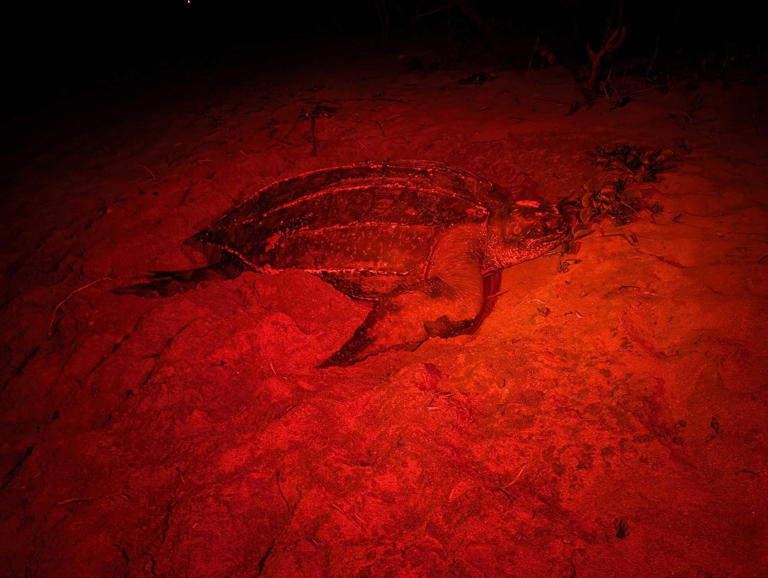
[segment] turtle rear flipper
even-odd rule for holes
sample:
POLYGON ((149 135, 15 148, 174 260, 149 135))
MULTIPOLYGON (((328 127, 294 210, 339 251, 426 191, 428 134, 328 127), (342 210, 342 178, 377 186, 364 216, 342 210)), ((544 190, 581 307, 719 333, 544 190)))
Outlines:
POLYGON ((117 294, 130 294, 145 297, 165 297, 188 291, 195 288, 202 282, 212 280, 232 279, 241 274, 245 269, 245 264, 233 257, 225 257, 218 261, 202 267, 186 270, 164 271, 153 271, 140 282, 118 287, 112 291, 117 294))

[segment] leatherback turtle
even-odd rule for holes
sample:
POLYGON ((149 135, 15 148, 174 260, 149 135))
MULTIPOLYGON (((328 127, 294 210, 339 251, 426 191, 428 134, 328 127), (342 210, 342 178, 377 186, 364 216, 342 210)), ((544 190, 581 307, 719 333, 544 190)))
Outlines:
POLYGON ((493 308, 500 286, 501 269, 550 253, 570 237, 570 219, 564 210, 526 198, 526 184, 503 188, 463 170, 432 161, 366 162, 317 170, 271 184, 187 241, 203 248, 210 265, 187 271, 157 271, 141 282, 123 287, 117 292, 149 296, 165 296, 184 291, 207 279, 234 277, 247 270, 271 273, 297 268, 316 275, 354 299, 374 301, 370 313, 351 338, 319 367, 348 365, 390 349, 414 349, 430 337, 448 337, 474 331, 493 308))

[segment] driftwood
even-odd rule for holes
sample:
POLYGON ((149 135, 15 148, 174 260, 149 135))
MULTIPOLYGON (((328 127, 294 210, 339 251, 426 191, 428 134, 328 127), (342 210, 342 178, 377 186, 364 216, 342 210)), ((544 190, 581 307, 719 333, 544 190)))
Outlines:
POLYGON ((612 31, 608 35, 601 48, 596 53, 587 43, 587 49, 591 63, 591 71, 587 87, 593 94, 596 90, 597 76, 600 71, 600 64, 606 55, 618 49, 624 40, 626 32, 626 27, 622 26, 612 31))

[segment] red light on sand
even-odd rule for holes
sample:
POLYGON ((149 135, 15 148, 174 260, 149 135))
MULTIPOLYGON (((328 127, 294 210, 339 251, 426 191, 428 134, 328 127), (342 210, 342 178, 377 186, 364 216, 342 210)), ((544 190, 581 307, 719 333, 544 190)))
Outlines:
MULTIPOLYGON (((666 66, 664 87, 651 83, 648 65, 622 71, 616 58, 635 41, 637 28, 627 23, 626 40, 584 56, 583 81, 593 72, 598 90, 586 93, 566 68, 528 66, 530 38, 519 70, 478 60, 419 52, 419 68, 401 69, 391 51, 345 58, 317 42, 310 62, 289 70, 275 49, 256 56, 282 65, 228 69, 226 73, 172 74, 164 90, 80 117, 61 141, 40 142, 4 181, 0 303, 0 567, 13 576, 205 575, 218 576, 743 576, 766 575, 768 534, 768 272, 768 173, 764 81, 739 84, 735 70, 728 91, 698 68, 690 75, 666 66), (138 289, 164 296, 145 300, 110 291, 155 268, 161 271, 138 289), (190 235, 205 246, 208 267, 202 253, 182 245, 190 235)), ((405 20, 409 28, 447 25, 463 18, 461 47, 477 27, 485 3, 446 2, 447 8, 405 20)), ((375 2, 381 11, 394 4, 390 38, 409 3, 375 2)))

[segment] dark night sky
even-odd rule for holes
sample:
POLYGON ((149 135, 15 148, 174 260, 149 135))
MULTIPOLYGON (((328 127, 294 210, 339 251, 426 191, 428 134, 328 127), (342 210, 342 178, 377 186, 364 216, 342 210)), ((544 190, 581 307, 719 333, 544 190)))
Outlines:
MULTIPOLYGON (((257 61, 275 53, 264 46, 306 49, 307 43, 367 38, 374 42, 381 33, 374 0, 317 2, 313 3, 209 0, 157 0, 153 1, 38 4, 24 1, 14 8, 3 8, 3 67, 6 87, 4 117, 27 113, 54 102, 177 71, 221 66, 239 56, 257 61)), ((708 55, 760 53, 764 65, 765 46, 754 9, 737 3, 706 7, 703 2, 628 1, 624 4, 624 21, 628 31, 621 56, 649 57, 659 41, 661 56, 689 66, 708 55)), ((465 1, 492 26, 502 40, 528 41, 540 34, 559 49, 561 60, 580 61, 586 59, 585 42, 598 43, 619 3, 615 0, 557 0, 529 3, 469 0, 465 1)), ((485 40, 482 32, 455 7, 419 20, 418 26, 407 26, 413 16, 447 4, 447 0, 424 0, 420 2, 385 0, 391 19, 391 37, 395 43, 447 33, 481 45, 485 40)))

